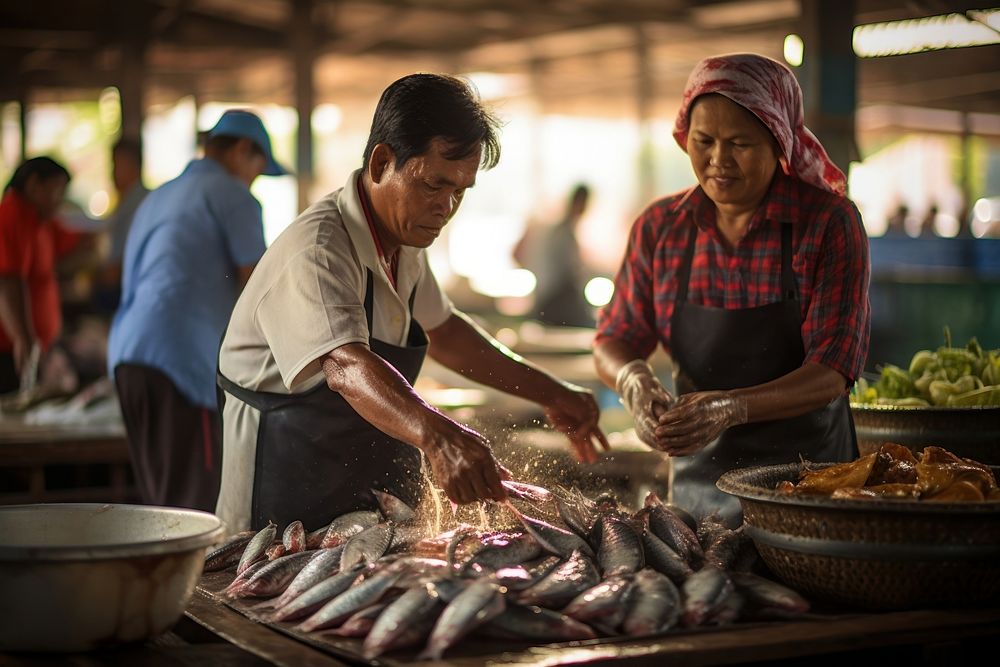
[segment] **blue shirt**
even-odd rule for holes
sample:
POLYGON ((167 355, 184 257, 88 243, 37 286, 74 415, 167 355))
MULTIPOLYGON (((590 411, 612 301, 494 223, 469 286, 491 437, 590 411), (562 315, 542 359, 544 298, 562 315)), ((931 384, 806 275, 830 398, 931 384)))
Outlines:
POLYGON ((239 292, 237 268, 256 264, 265 250, 261 206, 245 186, 212 159, 192 160, 181 175, 150 193, 137 210, 125 247, 121 303, 115 315, 109 336, 108 365, 111 375, 117 365, 126 363, 149 366, 164 372, 188 400, 199 406, 214 408, 217 404, 215 382, 218 347, 239 292))

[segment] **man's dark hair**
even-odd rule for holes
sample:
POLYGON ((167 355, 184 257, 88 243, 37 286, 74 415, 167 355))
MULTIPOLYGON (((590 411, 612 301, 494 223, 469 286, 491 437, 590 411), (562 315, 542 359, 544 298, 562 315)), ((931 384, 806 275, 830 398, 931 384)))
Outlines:
POLYGON ((118 155, 119 154, 127 156, 137 165, 141 167, 142 163, 142 147, 141 140, 127 137, 122 137, 112 146, 112 154, 118 155))
POLYGON ((375 111, 371 129, 363 156, 363 166, 367 167, 374 147, 381 142, 391 147, 395 155, 395 167, 400 168, 411 158, 426 153, 433 138, 440 137, 450 144, 444 158, 455 160, 466 158, 482 147, 481 167, 488 169, 496 166, 500 159, 499 122, 482 104, 477 93, 470 83, 452 76, 422 73, 406 76, 392 83, 382 94, 375 111))
POLYGON ((15 171, 5 189, 13 189, 22 194, 31 177, 36 176, 41 180, 46 181, 56 177, 66 178, 67 183, 71 178, 70 174, 66 168, 51 158, 43 156, 29 159, 22 163, 15 171))

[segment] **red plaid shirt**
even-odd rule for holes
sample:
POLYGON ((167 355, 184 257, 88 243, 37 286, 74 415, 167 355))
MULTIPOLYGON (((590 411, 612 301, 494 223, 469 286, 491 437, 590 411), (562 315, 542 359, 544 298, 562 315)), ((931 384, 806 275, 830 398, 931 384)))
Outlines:
POLYGON ((656 201, 643 212, 632 227, 625 257, 616 277, 614 298, 599 314, 596 339, 619 338, 644 357, 652 353, 659 341, 670 354, 671 319, 677 297, 679 272, 692 222, 698 226, 687 299, 694 305, 740 310, 781 301, 781 222, 793 223, 793 265, 801 308, 804 361, 822 363, 854 382, 862 371, 868 350, 870 326, 868 291, 870 269, 868 240, 859 212, 849 200, 778 172, 764 201, 752 218, 746 235, 735 250, 728 251, 715 224, 715 207, 700 186, 656 201))

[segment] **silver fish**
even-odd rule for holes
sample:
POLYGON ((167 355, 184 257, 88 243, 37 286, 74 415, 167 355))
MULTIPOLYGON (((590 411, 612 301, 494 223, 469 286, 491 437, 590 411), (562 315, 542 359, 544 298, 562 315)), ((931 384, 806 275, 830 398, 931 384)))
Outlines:
POLYGON ((686 560, 654 534, 651 530, 647 530, 642 537, 645 559, 648 566, 665 575, 676 585, 682 585, 685 580, 692 575, 694 571, 686 560))
POLYGON ((692 574, 683 584, 681 590, 684 603, 684 610, 682 616, 683 624, 689 628, 703 624, 717 607, 721 605, 735 590, 734 583, 724 571, 712 565, 707 565, 692 574))
POLYGON ((734 564, 744 545, 750 539, 743 534, 742 526, 734 530, 713 521, 705 520, 702 525, 706 527, 703 545, 705 562, 710 563, 722 569, 727 570, 734 564))
POLYGON ((318 610, 297 626, 300 631, 309 632, 338 626, 345 620, 360 609, 375 603, 395 584, 403 573, 402 569, 389 567, 382 570, 361 582, 353 586, 327 602, 318 610))
POLYGON ((550 555, 533 564, 515 565, 498 569, 492 574, 492 580, 499 585, 504 587, 509 591, 519 591, 527 589, 540 581, 559 565, 561 560, 558 556, 550 555))
POLYGON ((745 597, 738 592, 734 591, 712 610, 704 622, 705 625, 728 625, 736 621, 741 615, 745 605, 745 597))
POLYGON ((593 587, 581 593, 570 602, 562 612, 585 623, 598 623, 612 631, 616 629, 623 621, 628 608, 628 602, 633 586, 629 577, 619 575, 610 577, 593 587))
POLYGON ((389 493, 374 489, 371 490, 376 499, 379 507, 385 518, 393 522, 402 523, 410 520, 415 517, 415 511, 403 501, 397 497, 389 493))
POLYGON ((331 548, 345 542, 351 537, 376 524, 381 520, 380 513, 372 511, 354 511, 336 518, 329 525, 320 543, 320 548, 331 548))
POLYGON ((351 616, 338 628, 328 631, 331 634, 343 637, 356 638, 366 637, 369 633, 379 615, 389 606, 390 601, 382 601, 362 609, 351 616))
POLYGON ((370 660, 391 650, 417 645, 423 641, 434 624, 443 605, 432 585, 429 584, 408 589, 385 609, 378 617, 364 641, 362 651, 364 657, 370 660))
POLYGON ((221 545, 206 556, 203 569, 204 573, 222 570, 237 564, 250 541, 256 533, 252 531, 244 531, 231 536, 221 545))
POLYGON ((749 572, 730 572, 729 575, 739 593, 752 605, 760 609, 776 609, 782 611, 794 613, 804 613, 809 611, 810 607, 809 601, 792 589, 764 577, 749 572))
POLYGON ((504 588, 486 579, 481 579, 474 582, 463 590, 447 605, 434 626, 426 647, 417 658, 439 660, 445 651, 451 647, 477 627, 503 613, 505 607, 504 588))
POLYGON ((479 631, 484 635, 506 639, 537 641, 569 641, 595 639, 597 635, 591 627, 567 615, 537 606, 525 606, 508 603, 505 612, 481 627, 479 631))
POLYGON ((645 520, 647 529, 688 562, 691 567, 695 569, 700 567, 704 557, 703 550, 698 540, 696 533, 689 528, 685 522, 661 505, 653 504, 645 507, 637 513, 637 517, 645 520))
POLYGON ((629 608, 621 625, 625 635, 636 637, 655 635, 669 630, 678 623, 682 608, 682 602, 679 590, 666 576, 648 568, 640 571, 635 575, 633 582, 634 589, 630 598, 629 608))
POLYGON ((245 585, 247 581, 261 569, 271 562, 263 558, 256 561, 236 576, 233 580, 221 593, 227 597, 234 597, 241 587, 245 585))
POLYGON ((559 515, 563 522, 582 538, 587 538, 591 533, 599 515, 592 504, 585 504, 557 496, 555 500, 559 515))
POLYGON ((293 554, 306 550, 306 537, 304 527, 301 521, 297 520, 288 524, 283 533, 282 542, 286 554, 293 554))
POLYGON ((322 581, 336 574, 339 570, 340 556, 344 547, 342 545, 331 549, 323 549, 316 551, 314 556, 289 584, 281 596, 268 604, 274 609, 279 609, 303 593, 322 581))
POLYGON ((383 556, 391 543, 393 534, 393 525, 389 523, 379 523, 366 529, 350 538, 346 543, 341 558, 340 567, 343 571, 357 564, 366 564, 374 562, 383 556))
POLYGON ((501 531, 481 538, 484 547, 475 552, 473 556, 462 565, 461 572, 466 573, 476 569, 483 569, 491 571, 507 566, 519 564, 539 557, 542 553, 542 547, 539 543, 530 533, 513 531, 501 531))
POLYGON ((275 610, 268 620, 277 622, 296 620, 313 614, 328 602, 335 598, 351 587, 352 583, 361 576, 361 567, 347 571, 341 572, 318 583, 275 610))
POLYGON ((305 551, 280 557, 268 563, 253 575, 246 583, 233 593, 232 597, 271 597, 276 596, 283 592, 290 583, 316 554, 316 551, 305 551))
POLYGON ((265 553, 268 547, 272 546, 276 533, 277 527, 273 522, 269 522, 267 526, 256 533, 247 545, 237 567, 237 574, 241 573, 258 560, 265 557, 265 553))
POLYGON ((598 563, 605 577, 617 575, 634 573, 641 569, 644 565, 643 547, 640 536, 629 524, 612 516, 608 515, 600 518, 601 541, 598 550, 598 563))
POLYGON ((398 553, 413 550, 418 542, 424 538, 426 534, 424 527, 410 523, 395 524, 392 537, 392 541, 388 549, 388 553, 398 553))
POLYGON ((525 528, 545 550, 564 558, 568 558, 575 550, 581 550, 584 554, 594 557, 593 550, 587 542, 577 534, 542 521, 524 515, 511 505, 508 505, 521 521, 525 528))
POLYGON ((600 583, 600 574, 593 559, 576 550, 569 558, 561 563, 539 582, 518 595, 518 602, 527 605, 536 605, 547 608, 558 609, 563 607, 581 593, 600 583))
POLYGON ((424 557, 406 556, 397 562, 399 567, 405 571, 405 575, 408 585, 421 585, 435 581, 450 575, 450 569, 446 561, 439 559, 424 557))

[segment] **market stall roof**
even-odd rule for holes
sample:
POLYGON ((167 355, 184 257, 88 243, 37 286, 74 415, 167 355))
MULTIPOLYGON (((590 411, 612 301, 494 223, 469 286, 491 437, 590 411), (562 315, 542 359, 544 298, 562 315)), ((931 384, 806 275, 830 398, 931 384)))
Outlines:
MULTIPOLYGON (((655 104, 675 100, 693 63, 709 53, 756 51, 780 58, 784 35, 796 30, 801 12, 799 0, 504 0, 85 0, 48 0, 45 4, 5 3, 0 8, 0 99, 22 99, 28 89, 32 100, 72 99, 117 82, 135 58, 142 58, 146 104, 167 101, 191 93, 203 99, 251 99, 258 102, 295 103, 294 77, 289 55, 307 39, 316 49, 315 102, 368 103, 395 76, 415 70, 507 72, 550 110, 633 115, 641 76, 645 78, 655 104), (648 68, 638 67, 639 53, 647 53, 648 68)), ((858 61, 858 104, 899 104, 967 111, 1000 111, 1000 84, 996 75, 1000 46, 993 45, 858 61)), ((855 22, 864 23, 966 11, 967 7, 953 0, 855 0, 855 22)))

